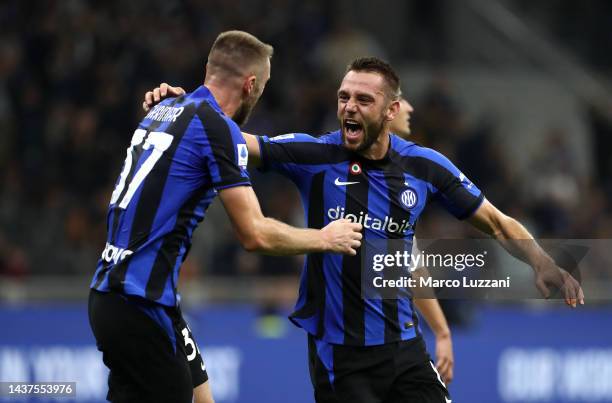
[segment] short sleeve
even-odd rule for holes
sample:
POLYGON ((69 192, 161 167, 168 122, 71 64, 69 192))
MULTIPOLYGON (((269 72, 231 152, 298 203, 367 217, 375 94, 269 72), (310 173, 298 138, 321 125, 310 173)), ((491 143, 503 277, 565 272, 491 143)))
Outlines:
POLYGON ((303 133, 291 133, 273 137, 263 136, 258 136, 262 164, 260 170, 265 171, 272 170, 287 176, 293 179, 297 179, 303 174, 309 171, 309 166, 322 163, 317 156, 321 155, 322 149, 324 145, 318 142, 317 138, 303 133))
POLYGON ((441 154, 432 150, 433 154, 432 160, 433 162, 432 167, 431 182, 434 187, 434 195, 444 206, 449 212, 459 219, 465 219, 471 216, 478 208, 484 199, 484 195, 478 187, 472 182, 447 158, 441 154))
POLYGON ((204 148, 204 160, 209 172, 212 183, 212 187, 218 190, 235 186, 250 185, 250 178, 247 170, 248 156, 248 148, 238 126, 228 118, 222 116, 208 105, 199 108, 198 115, 203 124, 205 137, 204 148))

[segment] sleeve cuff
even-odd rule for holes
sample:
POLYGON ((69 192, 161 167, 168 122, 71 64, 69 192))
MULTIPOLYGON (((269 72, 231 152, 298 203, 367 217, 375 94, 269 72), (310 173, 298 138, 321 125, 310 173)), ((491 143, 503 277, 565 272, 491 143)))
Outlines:
POLYGON ((263 136, 256 136, 258 141, 260 152, 260 165, 257 169, 261 172, 265 172, 269 170, 266 145, 264 139, 263 141, 263 136))
POLYGON ((214 189, 217 191, 233 187, 242 186, 251 186, 251 182, 247 180, 241 180, 243 181, 235 182, 230 182, 228 183, 227 181, 219 183, 214 185, 214 189))
POLYGON ((464 220, 472 216, 478 209, 482 204, 485 198, 483 193, 481 192, 477 199, 474 202, 463 214, 457 217, 460 220, 464 220))

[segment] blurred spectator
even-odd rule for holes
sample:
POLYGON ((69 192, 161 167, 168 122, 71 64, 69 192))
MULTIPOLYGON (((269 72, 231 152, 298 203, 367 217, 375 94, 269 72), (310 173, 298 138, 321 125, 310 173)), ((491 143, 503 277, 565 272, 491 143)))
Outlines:
POLYGON ((365 55, 375 56, 383 59, 387 58, 382 46, 370 35, 366 32, 358 29, 350 22, 355 18, 342 12, 336 15, 337 20, 334 26, 334 30, 320 42, 314 53, 316 62, 327 74, 331 83, 336 83, 341 80, 348 64, 356 58, 365 55))
POLYGON ((542 146, 537 152, 530 170, 534 173, 530 179, 529 186, 533 202, 532 212, 538 223, 540 236, 545 237, 566 236, 569 232, 571 223, 570 218, 571 212, 578 207, 580 192, 571 151, 562 134, 557 129, 553 129, 544 139, 542 146))

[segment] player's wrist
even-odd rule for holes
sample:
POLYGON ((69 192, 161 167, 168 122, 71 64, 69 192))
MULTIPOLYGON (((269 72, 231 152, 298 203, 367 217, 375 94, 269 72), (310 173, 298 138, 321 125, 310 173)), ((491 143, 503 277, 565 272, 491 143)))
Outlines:
POLYGON ((318 251, 323 252, 332 250, 333 248, 332 238, 330 232, 325 228, 320 229, 316 235, 314 241, 317 246, 318 251))
POLYGON ((451 333, 449 328, 445 329, 439 330, 435 332, 435 336, 437 340, 443 340, 450 339, 451 337, 451 333))
POLYGON ((547 255, 542 255, 537 257, 530 263, 530 264, 536 274, 538 274, 550 269, 551 267, 555 267, 556 265, 554 261, 547 255))

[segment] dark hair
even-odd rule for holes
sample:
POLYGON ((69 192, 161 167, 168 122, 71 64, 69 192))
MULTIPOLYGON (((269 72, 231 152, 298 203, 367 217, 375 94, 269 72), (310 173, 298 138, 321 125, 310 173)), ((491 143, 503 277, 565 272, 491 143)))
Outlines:
POLYGON ((400 84, 400 80, 397 74, 391 66, 387 62, 375 57, 365 57, 356 59, 347 66, 346 74, 351 71, 360 72, 370 72, 379 74, 383 77, 389 88, 389 97, 392 99, 398 99, 401 95, 400 84))
POLYGON ((221 33, 216 39, 211 48, 208 58, 208 62, 209 68, 225 71, 227 73, 239 75, 248 74, 247 68, 251 68, 263 65, 264 62, 272 57, 273 53, 273 47, 261 41, 253 35, 243 31, 232 30, 221 33))

